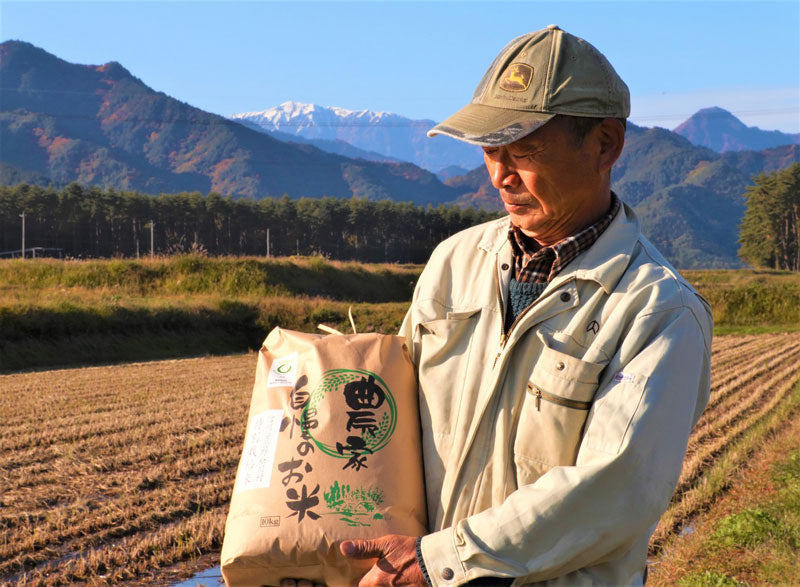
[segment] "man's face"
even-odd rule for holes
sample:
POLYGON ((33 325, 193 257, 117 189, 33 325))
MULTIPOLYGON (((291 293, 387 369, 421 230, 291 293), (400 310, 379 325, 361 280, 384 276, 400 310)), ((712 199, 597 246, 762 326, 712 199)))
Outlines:
POLYGON ((498 190, 513 224, 519 227, 526 235, 534 237, 542 244, 551 244, 582 227, 582 220, 589 208, 595 207, 598 194, 602 192, 603 177, 598 168, 598 153, 590 136, 578 147, 561 120, 552 120, 529 135, 511 144, 499 147, 484 147, 484 158, 493 186, 498 190))

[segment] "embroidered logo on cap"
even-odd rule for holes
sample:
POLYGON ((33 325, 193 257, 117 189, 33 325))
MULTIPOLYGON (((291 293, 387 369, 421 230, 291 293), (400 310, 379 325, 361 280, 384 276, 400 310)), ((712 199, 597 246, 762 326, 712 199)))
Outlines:
POLYGON ((522 63, 512 63, 504 74, 499 84, 501 89, 511 92, 521 92, 527 90, 530 84, 534 72, 533 67, 522 63))

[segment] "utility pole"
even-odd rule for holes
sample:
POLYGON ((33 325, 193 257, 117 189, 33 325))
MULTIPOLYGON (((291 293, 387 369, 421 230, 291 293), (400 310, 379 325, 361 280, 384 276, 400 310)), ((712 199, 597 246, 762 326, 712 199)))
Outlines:
POLYGON ((22 257, 24 260, 25 256, 25 218, 26 214, 23 210, 23 213, 19 215, 22 220, 22 230, 21 249, 22 257))
POLYGON ((266 255, 269 259, 270 255, 270 230, 268 227, 266 230, 266 247, 267 255, 266 255))
POLYGON ((150 229, 150 254, 151 260, 154 256, 154 221, 151 220, 149 223, 150 229))

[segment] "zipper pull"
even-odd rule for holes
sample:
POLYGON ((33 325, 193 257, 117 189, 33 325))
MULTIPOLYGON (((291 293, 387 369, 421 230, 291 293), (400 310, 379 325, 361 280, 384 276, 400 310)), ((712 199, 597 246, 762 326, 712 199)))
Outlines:
POLYGON ((537 409, 537 411, 540 411, 540 409, 542 394, 541 390, 538 388, 534 388, 535 390, 535 405, 537 409))
POLYGON ((500 349, 497 353, 494 360, 493 365, 493 369, 496 365, 497 361, 502 353, 502 351, 504 348, 505 344, 507 340, 507 336, 504 332, 501 336, 500 343, 500 349))

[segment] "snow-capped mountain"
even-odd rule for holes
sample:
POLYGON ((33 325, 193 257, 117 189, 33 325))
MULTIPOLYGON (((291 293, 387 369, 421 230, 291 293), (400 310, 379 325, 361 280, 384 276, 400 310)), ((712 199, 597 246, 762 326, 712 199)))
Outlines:
MULTIPOLYGON (((344 141, 358 148, 413 163, 434 172, 453 165, 468 169, 474 168, 482 163, 483 157, 479 148, 446 138, 429 139, 425 133, 436 123, 430 119, 414 120, 393 113, 364 110, 359 111, 294 102, 285 102, 279 106, 265 110, 234 114, 230 118, 234 120, 245 120, 256 124, 268 132, 279 132, 311 140, 344 141)), ((325 151, 325 144, 314 144, 325 151)))
POLYGON ((415 121, 390 113, 365 110, 355 111, 337 107, 324 107, 313 104, 307 104, 289 101, 273 108, 262 111, 235 114, 230 118, 249 120, 269 130, 276 130, 288 134, 294 134, 304 138, 332 140, 340 139, 339 134, 341 128, 349 127, 390 126, 398 127, 403 126, 409 127, 415 122, 424 126, 429 123, 433 126, 433 121, 415 121))

